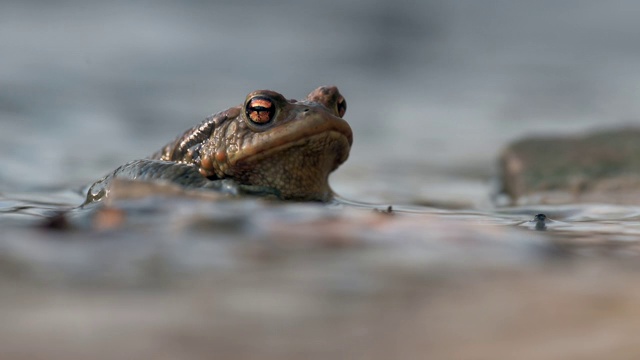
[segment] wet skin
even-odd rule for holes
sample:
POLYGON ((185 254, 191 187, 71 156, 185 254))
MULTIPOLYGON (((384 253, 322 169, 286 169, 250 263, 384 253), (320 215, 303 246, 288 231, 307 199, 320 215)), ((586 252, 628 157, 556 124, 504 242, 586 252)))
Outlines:
MULTIPOLYGON (((327 201, 333 195, 328 183, 328 175, 348 158, 353 136, 350 126, 342 118, 346 110, 346 102, 336 87, 319 87, 301 101, 288 100, 279 93, 268 90, 259 90, 248 94, 243 104, 228 109, 210 117, 200 124, 189 130, 146 160, 139 160, 120 167, 110 176, 146 179, 160 178, 191 187, 206 187, 212 182, 230 180, 255 192, 274 195, 281 199, 327 201)), ((97 183, 106 183, 109 176, 97 183)))

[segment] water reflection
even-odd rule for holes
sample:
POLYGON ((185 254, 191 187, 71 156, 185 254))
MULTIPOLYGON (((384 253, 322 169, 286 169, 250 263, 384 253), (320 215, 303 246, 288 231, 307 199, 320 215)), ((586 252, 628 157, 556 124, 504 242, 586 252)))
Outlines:
MULTIPOLYGON (((4 168, 0 175, 0 225, 10 228, 28 228, 45 217, 79 206, 85 196, 81 189, 127 161, 143 158, 208 115, 240 103, 248 92, 267 87, 298 98, 322 84, 337 84, 351 105, 347 118, 355 133, 350 160, 331 176, 331 187, 342 197, 326 209, 396 215, 388 223, 412 221, 404 236, 427 238, 430 232, 418 224, 436 219, 501 230, 518 239, 518 232, 538 229, 545 239, 566 244, 595 243, 630 242, 638 236, 640 213, 637 207, 600 204, 495 208, 490 197, 497 153, 506 143, 523 134, 575 132, 604 123, 622 123, 636 118, 640 108, 634 96, 638 72, 637 47, 630 46, 640 34, 634 11, 639 5, 626 1, 614 7, 597 1, 515 3, 503 1, 414 1, 289 2, 276 5, 253 0, 179 3, 81 2, 70 0, 59 3, 4 1, 0 15, 0 44, 4 50, 0 62, 0 120, 0 157, 4 168), (537 213, 548 219, 531 221, 537 213)), ((126 218, 144 227, 183 218, 169 209, 149 224, 139 210, 126 218)), ((92 234, 92 208, 68 212, 82 221, 75 225, 92 234)), ((241 217, 271 218, 253 213, 255 204, 238 211, 241 217)), ((200 203, 188 197, 179 200, 193 207, 200 203)), ((202 215, 220 212, 210 203, 202 215)), ((166 200, 152 203, 163 208, 172 202, 166 200)), ((142 236, 119 229, 120 235, 142 236)), ((32 238, 43 234, 27 230, 32 238)))

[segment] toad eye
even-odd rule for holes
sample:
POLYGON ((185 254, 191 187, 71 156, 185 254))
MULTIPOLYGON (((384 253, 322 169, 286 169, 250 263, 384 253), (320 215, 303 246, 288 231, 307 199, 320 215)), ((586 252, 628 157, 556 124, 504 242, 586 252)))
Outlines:
POLYGON ((263 125, 268 123, 274 119, 275 115, 276 109, 275 105, 272 100, 266 97, 262 96, 255 96, 248 101, 245 109, 246 117, 252 122, 259 125, 263 125))
POLYGON ((341 117, 343 117, 346 112, 347 104, 346 105, 346 100, 341 96, 338 100, 336 105, 338 114, 341 117))

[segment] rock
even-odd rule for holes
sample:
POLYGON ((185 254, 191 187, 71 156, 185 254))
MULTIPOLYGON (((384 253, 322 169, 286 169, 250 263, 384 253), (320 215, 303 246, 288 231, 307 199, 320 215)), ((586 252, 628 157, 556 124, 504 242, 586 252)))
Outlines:
POLYGON ((502 192, 509 197, 511 204, 555 204, 585 202, 613 203, 620 204, 636 204, 640 202, 640 128, 625 128, 595 132, 581 137, 535 137, 523 139, 509 145, 502 153, 500 159, 502 192))

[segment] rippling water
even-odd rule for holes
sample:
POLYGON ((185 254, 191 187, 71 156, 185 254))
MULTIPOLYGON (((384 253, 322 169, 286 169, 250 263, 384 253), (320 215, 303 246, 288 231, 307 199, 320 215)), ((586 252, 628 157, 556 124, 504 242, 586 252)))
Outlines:
MULTIPOLYGON (((355 141, 350 160, 332 176, 332 187, 346 199, 383 204, 420 204, 481 210, 498 221, 503 211, 492 207, 490 197, 498 150, 522 134, 579 132, 601 124, 627 123, 636 119, 639 109, 634 95, 640 51, 630 45, 640 33, 632 11, 638 6, 629 1, 610 6, 593 0, 558 4, 549 0, 525 5, 501 1, 411 1, 296 2, 276 6, 252 0, 228 2, 79 3, 72 0, 58 3, 4 2, 0 14, 0 43, 4 49, 0 64, 0 117, 3 126, 0 134, 2 223, 8 226, 24 216, 41 216, 49 210, 76 205, 83 200, 77 191, 126 161, 146 156, 206 116, 240 102, 248 92, 262 87, 277 90, 291 97, 301 97, 320 84, 337 84, 350 103, 346 117, 354 127, 355 141)), ((635 209, 596 205, 577 208, 586 218, 559 218, 579 228, 586 221, 623 236, 634 228, 635 209)), ((565 214, 562 209, 532 209, 522 216, 528 218, 539 212, 565 214)))
MULTIPOLYGON (((640 232, 640 207, 605 204, 570 204, 562 206, 495 207, 491 201, 498 153, 508 143, 523 135, 579 133, 596 127, 638 123, 640 57, 637 2, 592 0, 517 2, 501 0, 357 1, 200 1, 84 2, 68 0, 53 2, 4 1, 0 6, 0 269, 3 278, 38 283, 153 288, 215 269, 208 282, 173 298, 116 293, 91 296, 48 288, 13 298, 4 291, 0 314, 9 326, 0 328, 0 347, 28 356, 35 342, 50 356, 111 354, 115 348, 107 339, 140 350, 125 330, 143 333, 159 348, 178 349, 165 341, 167 334, 189 334, 174 341, 185 349, 225 349, 236 355, 254 351, 269 358, 287 358, 292 347, 306 354, 365 341, 425 346, 414 334, 428 334, 441 354, 504 354, 504 348, 530 341, 529 359, 556 349, 600 350, 636 332, 629 319, 637 319, 636 267, 625 268, 623 259, 638 259, 640 232), (350 159, 329 179, 340 200, 328 205, 266 202, 254 199, 199 199, 193 194, 150 188, 162 195, 79 208, 87 186, 121 164, 148 155, 208 115, 240 103, 252 90, 268 88, 298 99, 320 85, 336 84, 349 102, 346 117, 355 132, 350 159), (581 346, 555 341, 556 347, 535 341, 560 339, 580 327, 581 346), (498 329, 502 347, 492 347, 487 329, 498 329), (540 318, 563 325, 543 327, 530 336, 540 318), (531 219, 541 212, 550 219, 542 227, 531 219), (408 322, 412 331, 384 333, 408 322), (202 323, 212 311, 223 322, 202 323), (317 333, 334 340, 329 344, 319 343, 317 333), (556 259, 573 259, 558 270, 556 259), (583 330, 587 319, 595 331, 583 330), (421 313, 429 320, 416 325, 421 313), (211 309, 190 306, 210 303, 211 309), (167 330, 156 334, 151 325, 167 330), (215 286, 215 297, 205 290, 215 286), (237 343, 246 336, 250 345, 237 343)), ((387 352, 368 350, 362 358, 397 358, 387 352)), ((346 352, 324 353, 326 359, 346 352)))

